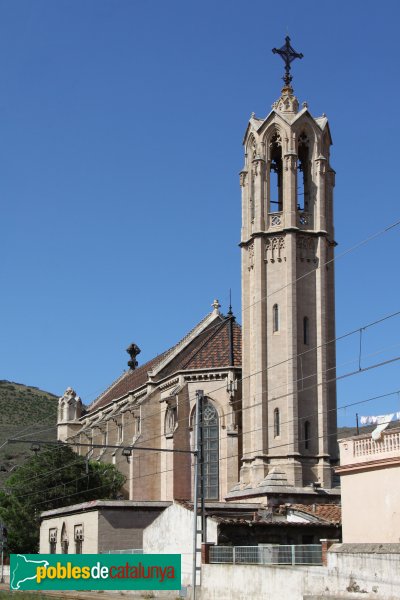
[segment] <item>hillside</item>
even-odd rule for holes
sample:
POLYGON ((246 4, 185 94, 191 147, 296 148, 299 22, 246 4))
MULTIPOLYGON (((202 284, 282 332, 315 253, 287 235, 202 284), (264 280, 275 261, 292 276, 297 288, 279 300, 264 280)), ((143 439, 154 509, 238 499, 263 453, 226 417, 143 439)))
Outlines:
MULTIPOLYGON (((8 438, 37 439, 52 440, 56 439, 57 406, 58 398, 54 395, 34 387, 30 387, 20 384, 0 379, 0 447, 8 438)), ((13 468, 32 455, 30 444, 22 443, 14 444, 7 444, 0 449, 0 486, 13 468)))

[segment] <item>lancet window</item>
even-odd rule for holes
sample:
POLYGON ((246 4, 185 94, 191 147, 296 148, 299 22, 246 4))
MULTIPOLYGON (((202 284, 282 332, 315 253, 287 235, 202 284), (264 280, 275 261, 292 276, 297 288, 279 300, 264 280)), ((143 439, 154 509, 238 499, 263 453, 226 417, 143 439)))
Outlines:
POLYGON ((270 146, 269 175, 268 179, 269 181, 269 189, 267 194, 268 202, 268 212, 281 212, 283 209, 283 183, 282 160, 282 154, 281 139, 279 133, 275 133, 271 139, 270 146))
POLYGON ((298 149, 298 157, 297 168, 298 172, 297 185, 297 197, 298 209, 306 212, 310 212, 311 181, 310 144, 309 146, 309 141, 305 133, 302 133, 299 138, 298 149))
POLYGON ((280 435, 280 412, 278 408, 275 408, 274 411, 274 437, 279 437, 280 435))

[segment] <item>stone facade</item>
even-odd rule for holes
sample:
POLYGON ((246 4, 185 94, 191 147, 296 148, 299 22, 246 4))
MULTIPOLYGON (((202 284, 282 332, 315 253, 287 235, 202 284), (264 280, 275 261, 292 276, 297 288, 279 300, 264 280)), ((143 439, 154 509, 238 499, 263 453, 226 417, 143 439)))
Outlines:
POLYGON ((60 401, 58 430, 60 440, 76 443, 76 451, 92 459, 113 463, 126 475, 125 496, 132 500, 155 500, 192 499, 193 492, 194 416, 197 390, 203 390, 213 424, 209 427, 208 454, 206 458, 206 500, 236 499, 251 501, 261 498, 270 503, 283 494, 291 501, 313 502, 319 487, 332 497, 339 494, 332 491, 332 465, 337 462, 335 356, 334 280, 333 257, 334 248, 333 209, 334 172, 330 165, 331 137, 327 117, 313 118, 305 104, 300 111, 289 83, 265 120, 251 117, 244 139, 245 165, 240 177, 242 192, 242 279, 243 333, 230 311, 225 316, 220 313, 218 300, 213 302, 213 311, 173 348, 141 366, 136 359, 141 350, 135 343, 128 347, 130 370, 122 375, 82 413, 79 397, 69 389, 60 401), (140 450, 151 447, 161 451, 140 450))
POLYGON ((135 366, 121 376, 83 412, 77 409, 76 393, 69 389, 59 401, 58 435, 60 440, 76 443, 76 452, 91 459, 115 464, 127 479, 123 494, 131 500, 146 501, 169 501, 173 499, 191 499, 193 482, 194 420, 197 390, 203 390, 208 412, 213 411, 214 424, 211 430, 214 438, 209 441, 209 459, 213 461, 207 473, 206 485, 209 499, 222 500, 238 480, 241 450, 240 445, 241 405, 240 365, 241 361, 241 330, 231 312, 224 317, 216 300, 212 312, 175 346, 163 354, 136 369, 136 361, 131 361, 135 366), (123 456, 124 448, 135 447, 130 456, 123 456), (140 451, 142 447, 156 449, 140 451))
POLYGON ((138 503, 126 501, 94 501, 44 512, 41 516, 40 543, 40 553, 71 554, 81 553, 86 554, 107 552, 124 549, 136 549, 141 550, 143 546, 143 531, 171 504, 159 502, 138 503))
POLYGON ((335 338, 333 252, 334 248, 333 209, 334 172, 329 164, 331 137, 327 117, 313 118, 305 104, 301 111, 289 84, 283 88, 281 96, 266 119, 259 119, 252 115, 244 138, 245 164, 240 176, 242 191, 242 267, 243 385, 243 457, 239 489, 247 490, 266 485, 268 473, 275 467, 290 486, 301 488, 315 482, 328 489, 332 486, 332 464, 337 460, 336 439, 335 343, 327 343, 335 338))

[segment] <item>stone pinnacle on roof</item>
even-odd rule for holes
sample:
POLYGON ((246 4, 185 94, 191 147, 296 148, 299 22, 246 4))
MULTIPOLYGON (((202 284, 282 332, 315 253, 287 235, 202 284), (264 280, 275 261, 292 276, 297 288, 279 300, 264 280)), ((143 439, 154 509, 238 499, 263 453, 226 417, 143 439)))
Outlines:
POLYGON ((211 306, 214 308, 214 312, 219 314, 219 309, 221 306, 218 300, 219 299, 215 299, 212 304, 211 306))

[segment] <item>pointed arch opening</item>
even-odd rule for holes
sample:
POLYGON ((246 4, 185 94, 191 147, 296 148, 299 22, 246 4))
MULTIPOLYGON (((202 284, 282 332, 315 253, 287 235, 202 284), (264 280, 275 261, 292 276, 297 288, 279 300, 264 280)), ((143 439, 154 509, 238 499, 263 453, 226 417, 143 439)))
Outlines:
POLYGON ((61 533, 61 553, 64 554, 68 554, 68 549, 69 545, 68 534, 65 522, 64 522, 62 526, 61 533))
POLYGON ((310 146, 309 139, 304 131, 299 137, 297 169, 298 173, 297 184, 297 200, 298 210, 309 212, 311 203, 310 201, 311 197, 311 175, 310 146))
MULTIPOLYGON (((220 417, 218 411, 209 398, 205 397, 203 400, 203 413, 200 417, 200 422, 202 426, 200 429, 200 446, 202 450, 202 458, 200 465, 198 483, 198 491, 201 495, 201 481, 203 481, 204 498, 208 500, 219 500, 219 439, 220 417)), ((196 427, 196 407, 192 409, 191 424, 193 435, 192 440, 194 444, 196 427)))
POLYGON ((280 135, 277 131, 272 137, 269 145, 270 147, 270 154, 268 180, 268 194, 267 192, 268 204, 267 209, 270 213, 283 211, 283 179, 282 156, 282 147, 280 135))

